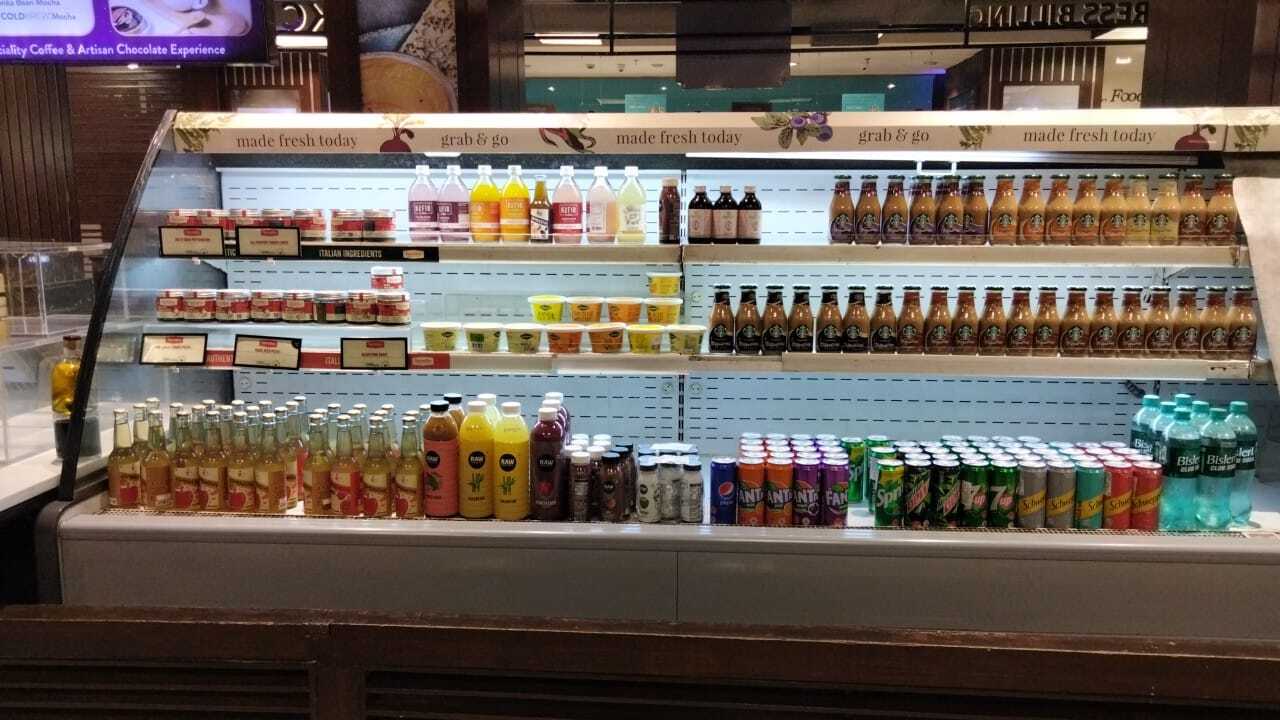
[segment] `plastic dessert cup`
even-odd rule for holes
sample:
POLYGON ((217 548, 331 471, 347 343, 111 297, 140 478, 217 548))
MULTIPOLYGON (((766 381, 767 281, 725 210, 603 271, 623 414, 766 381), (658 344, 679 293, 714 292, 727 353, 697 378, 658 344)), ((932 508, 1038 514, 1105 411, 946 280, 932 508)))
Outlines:
POLYGON ((420 326, 423 332, 426 349, 433 352, 447 352, 456 350, 458 338, 461 333, 462 325, 457 322, 440 321, 436 322, 423 322, 420 326))
POLYGON ((698 325, 669 325, 666 330, 671 352, 686 355, 698 354, 701 350, 703 337, 706 329, 698 325))
POLYGON ((643 301, 640 297, 609 297, 605 300, 608 310, 608 318, 610 322, 622 322, 628 324, 640 322, 641 308, 643 301))
POLYGON ((665 297, 678 296, 680 292, 681 274, 677 273, 647 272, 649 292, 651 296, 665 297))
POLYGON ((536 323, 512 323, 504 326, 507 342, 507 348, 510 353, 527 354, 537 353, 541 344, 544 326, 536 323))
POLYGON ((498 351, 502 327, 499 323, 481 322, 463 324, 463 331, 468 349, 472 352, 481 353, 494 353, 498 351))
POLYGON ((591 351, 595 353, 620 353, 623 346, 623 338, 626 324, 613 322, 615 323, 598 323, 587 326, 587 331, 591 345, 591 351))
POLYGON ((595 296, 572 296, 565 299, 568 305, 571 322, 580 323, 600 323, 604 298, 595 296))
POLYGON ((651 297, 645 299, 646 317, 648 323, 665 325, 677 323, 683 302, 681 298, 665 297, 651 297))
POLYGON ((534 321, 542 324, 557 323, 562 320, 565 297, 558 295, 545 295, 533 295, 528 298, 531 308, 534 321))
POLYGON ((649 324, 637 324, 628 327, 628 332, 631 351, 638 354, 656 354, 661 352, 662 338, 664 329, 663 325, 649 324))
POLYGON ((558 323, 547 326, 547 333, 549 346, 551 353, 579 353, 582 339, 585 329, 584 325, 576 323, 558 323))

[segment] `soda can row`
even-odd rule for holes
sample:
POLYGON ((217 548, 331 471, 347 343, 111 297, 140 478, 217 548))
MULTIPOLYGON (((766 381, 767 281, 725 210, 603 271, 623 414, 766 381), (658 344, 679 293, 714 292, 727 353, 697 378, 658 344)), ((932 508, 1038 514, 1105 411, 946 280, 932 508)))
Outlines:
POLYGON ((712 459, 710 483, 712 490, 711 519, 714 524, 733 524, 753 526, 819 526, 842 527, 846 524, 850 472, 848 462, 839 458, 796 458, 792 460, 751 457, 734 459, 725 457, 712 459))

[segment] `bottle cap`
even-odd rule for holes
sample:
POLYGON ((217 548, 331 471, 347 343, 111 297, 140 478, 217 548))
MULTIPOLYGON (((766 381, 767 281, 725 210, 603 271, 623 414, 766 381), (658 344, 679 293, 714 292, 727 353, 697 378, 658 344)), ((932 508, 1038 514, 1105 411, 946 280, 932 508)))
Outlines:
POLYGON ((518 402, 511 401, 509 402, 505 402, 501 404, 501 411, 503 415, 514 416, 519 416, 521 411, 521 404, 518 402))
POLYGON ((1213 422, 1225 420, 1227 413, 1227 408, 1215 407, 1210 410, 1210 417, 1213 422))
POLYGON ((459 164, 448 164, 446 167, 447 172, 451 174, 459 174, 461 169, 459 164))
POLYGON ((593 171, 594 175, 598 177, 602 177, 607 175, 608 169, 606 166, 594 166, 593 171))
POLYGON ((512 164, 507 166, 508 174, 516 175, 520 174, 521 170, 521 166, 517 164, 512 164))
POLYGON ((598 445, 592 445, 587 448, 587 451, 593 459, 598 459, 606 452, 606 448, 598 445))
POLYGON ((572 464, 577 465, 585 465, 590 463, 591 457, 589 453, 580 451, 577 451, 570 454, 572 464))
POLYGON ((458 405, 462 404, 463 396, 457 393, 449 393, 442 396, 444 401, 452 405, 458 405))
POLYGON ((662 179, 662 187, 676 187, 678 184, 678 178, 672 177, 667 177, 662 179))
POLYGON ((567 165, 561 165, 560 168, 560 175, 563 177, 568 177, 573 176, 575 170, 573 166, 567 165))
POLYGON ((489 405, 497 406, 497 398, 496 394, 490 393, 481 393, 476 395, 477 401, 481 401, 489 405))
POLYGON ((695 188, 695 193, 706 193, 706 185, 695 185, 694 190, 695 188))
POLYGON ((729 185, 721 185, 719 188, 720 192, 724 194, 731 194, 732 187, 729 185))
POLYGON ((424 164, 420 164, 415 166, 415 172, 419 174, 426 174, 429 170, 429 166, 424 164))
POLYGON ((756 190, 756 185, 747 185, 743 187, 745 193, 754 194, 756 190))
POLYGON ((491 174, 492 170, 491 165, 485 164, 480 164, 477 168, 478 174, 491 174))
POLYGON ((543 406, 539 409, 538 414, 539 420, 547 422, 554 421, 556 418, 558 413, 555 408, 543 406))
POLYGON ((1249 407, 1247 401, 1230 401, 1229 408, 1231 414, 1239 414, 1244 415, 1248 413, 1249 407))
POLYGON ((1142 403, 1143 407, 1152 408, 1158 408, 1160 404, 1160 399, 1159 395, 1152 394, 1148 394, 1143 396, 1142 403))
POLYGON ((606 452, 602 454, 601 459, 603 462, 613 464, 621 462, 621 457, 618 453, 610 452, 606 452))
POLYGON ((544 394, 545 399, 563 400, 564 396, 564 393, 556 391, 552 391, 544 394))
POLYGON ((624 166, 624 175, 630 177, 634 177, 638 175, 638 166, 624 166))
POLYGON ((467 403, 467 413, 484 413, 489 405, 482 400, 474 400, 467 403))

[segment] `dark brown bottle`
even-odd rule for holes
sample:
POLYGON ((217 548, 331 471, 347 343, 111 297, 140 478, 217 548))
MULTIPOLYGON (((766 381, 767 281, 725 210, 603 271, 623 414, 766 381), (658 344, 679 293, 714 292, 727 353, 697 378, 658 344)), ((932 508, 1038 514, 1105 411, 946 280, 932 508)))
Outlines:
POLYGON ((788 342, 789 332, 787 317, 784 310, 783 286, 770 284, 767 288, 766 306, 761 320, 761 350, 764 355, 780 355, 786 351, 788 342))
POLYGON ((815 341, 817 352, 831 352, 838 353, 842 351, 843 337, 843 325, 838 300, 839 286, 822 286, 821 305, 817 319, 817 329, 815 333, 815 341))
POLYGON ((713 206, 707 195, 705 186, 698 184, 695 188, 695 193, 688 207, 688 244, 711 244, 713 236, 712 213, 713 206))
POLYGON ((662 190, 659 197, 659 243, 680 245, 681 241, 681 221, 680 217, 681 203, 677 186, 679 179, 672 177, 662 179, 662 190))
MULTIPOLYGON (((880 353, 895 353, 898 346, 898 321, 893 309, 892 286, 876 286, 875 310, 870 320, 870 346, 871 352, 880 353)), ((846 323, 846 338, 848 333, 848 327, 846 323)))
POLYGON ((794 294, 788 321, 789 334, 788 347, 788 352, 814 352, 814 318, 810 304, 810 285, 796 285, 793 289, 794 294))
POLYGON ((761 234, 762 206, 756 194, 756 187, 752 185, 745 185, 743 199, 738 203, 737 244, 761 244, 761 234))
POLYGON ((757 305, 757 285, 742 285, 739 304, 735 319, 735 349, 738 355, 759 355, 762 347, 761 336, 761 319, 757 305))
POLYGON ((717 285, 713 288, 715 292, 713 307, 710 314, 708 331, 709 341, 709 352, 715 354, 732 354, 734 350, 734 317, 731 308, 730 285, 717 285))
MULTIPOLYGON (((869 351, 871 346, 871 318, 867 311, 865 299, 866 291, 865 286, 849 286, 849 298, 847 310, 842 322, 843 328, 843 334, 842 351, 848 353, 864 353, 869 351)), ((892 322, 896 335, 896 320, 892 322)))

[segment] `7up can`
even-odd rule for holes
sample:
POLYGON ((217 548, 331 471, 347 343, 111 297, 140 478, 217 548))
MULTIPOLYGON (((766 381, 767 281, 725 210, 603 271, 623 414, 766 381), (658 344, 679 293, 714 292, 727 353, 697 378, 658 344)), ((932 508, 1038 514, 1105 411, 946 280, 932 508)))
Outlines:
POLYGON ((877 482, 874 501, 875 526, 880 527, 901 527, 903 518, 902 505, 903 494, 904 462, 894 459, 873 460, 877 468, 877 482))
POLYGON ((964 462, 961 471, 960 501, 961 505, 961 527, 985 528, 987 522, 988 478, 989 464, 984 461, 974 460, 964 462))
POLYGON ((997 528, 1008 528, 1013 526, 1016 518, 1015 500, 1017 491, 1019 476, 1018 464, 1011 461, 993 461, 989 472, 988 499, 988 527, 997 528))

